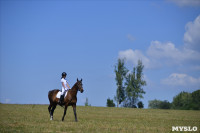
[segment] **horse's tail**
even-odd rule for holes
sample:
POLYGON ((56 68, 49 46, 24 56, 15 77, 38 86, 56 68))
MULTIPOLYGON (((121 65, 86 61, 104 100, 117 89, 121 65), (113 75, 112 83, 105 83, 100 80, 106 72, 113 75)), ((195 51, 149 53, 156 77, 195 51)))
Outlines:
POLYGON ((50 101, 51 103, 51 99, 52 91, 49 91, 48 94, 49 103, 50 101))
POLYGON ((50 104, 53 100, 53 94, 54 90, 52 90, 48 92, 48 97, 50 104))

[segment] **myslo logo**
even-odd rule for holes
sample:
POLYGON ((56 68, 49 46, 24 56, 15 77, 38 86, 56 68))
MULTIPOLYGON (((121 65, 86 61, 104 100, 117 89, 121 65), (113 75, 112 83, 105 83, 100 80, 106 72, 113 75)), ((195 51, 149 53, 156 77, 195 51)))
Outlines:
POLYGON ((191 127, 192 126, 172 126, 172 131, 197 131, 199 129, 195 126, 191 127))

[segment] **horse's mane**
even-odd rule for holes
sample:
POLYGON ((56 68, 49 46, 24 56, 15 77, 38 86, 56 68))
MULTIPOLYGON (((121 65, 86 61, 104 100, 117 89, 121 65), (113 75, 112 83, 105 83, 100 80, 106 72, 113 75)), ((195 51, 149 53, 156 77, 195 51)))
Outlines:
POLYGON ((76 86, 78 82, 78 80, 72 87, 70 90, 73 90, 76 86))

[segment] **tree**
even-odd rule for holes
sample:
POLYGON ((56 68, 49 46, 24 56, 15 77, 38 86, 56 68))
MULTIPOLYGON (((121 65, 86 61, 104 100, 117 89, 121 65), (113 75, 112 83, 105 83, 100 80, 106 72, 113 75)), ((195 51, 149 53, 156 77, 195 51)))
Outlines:
POLYGON ((174 109, 184 109, 185 110, 192 109, 191 105, 192 106, 191 102, 192 104, 192 97, 191 93, 186 92, 182 92, 180 93, 173 98, 172 107, 174 109))
POLYGON ((159 100, 155 100, 157 99, 149 101, 149 103, 148 107, 152 109, 170 109, 171 107, 171 103, 166 100, 163 101, 159 100))
POLYGON ((137 105, 138 105, 138 108, 144 108, 144 103, 143 105, 142 101, 139 101, 137 105))
POLYGON ((125 98, 123 106, 126 107, 132 107, 132 108, 136 107, 136 105, 139 99, 142 98, 143 98, 143 94, 145 94, 145 90, 144 92, 143 87, 144 86, 146 85, 146 81, 143 78, 143 73, 144 65, 143 65, 141 60, 138 60, 138 64, 137 67, 134 67, 132 72, 127 75, 126 78, 125 87, 126 85, 125 93, 125 97, 127 98, 125 98))
POLYGON ((192 109, 196 110, 200 110, 200 90, 198 90, 193 92, 192 92, 191 96, 192 94, 192 109))
POLYGON ((113 99, 112 101, 109 97, 107 100, 107 107, 115 107, 115 103, 113 101, 113 99))
POLYGON ((148 108, 154 109, 158 109, 161 103, 161 100, 154 99, 156 100, 150 100, 148 106, 148 108))
POLYGON ((90 106, 88 102, 88 98, 86 97, 85 107, 86 106, 90 106))
POLYGON ((116 66, 115 67, 115 71, 116 77, 115 79, 117 83, 116 82, 117 86, 116 97, 115 96, 117 103, 117 108, 119 105, 119 103, 120 105, 123 100, 124 102, 125 97, 124 88, 123 81, 128 71, 125 66, 124 61, 125 60, 118 59, 118 62, 116 66))
POLYGON ((191 93, 186 92, 182 92, 177 95, 173 98, 172 107, 173 109, 177 109, 192 110, 200 110, 200 90, 197 90, 191 93))
POLYGON ((149 103, 148 107, 150 108, 157 109, 155 108, 160 109, 174 109, 191 110, 200 110, 200 90, 197 90, 191 93, 185 92, 184 91, 179 93, 179 94, 174 97, 172 103, 171 103, 166 100, 163 101, 159 100, 155 100, 157 99, 149 101, 149 103))
POLYGON ((171 107, 171 103, 169 101, 165 100, 163 102, 162 100, 159 106, 159 109, 170 109, 171 107))

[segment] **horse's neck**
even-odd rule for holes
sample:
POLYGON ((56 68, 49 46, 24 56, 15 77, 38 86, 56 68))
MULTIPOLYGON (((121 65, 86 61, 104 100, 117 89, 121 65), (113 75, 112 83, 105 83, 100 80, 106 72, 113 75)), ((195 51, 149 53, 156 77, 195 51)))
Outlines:
POLYGON ((74 92, 75 92, 76 95, 78 90, 76 83, 75 83, 71 90, 74 92))

